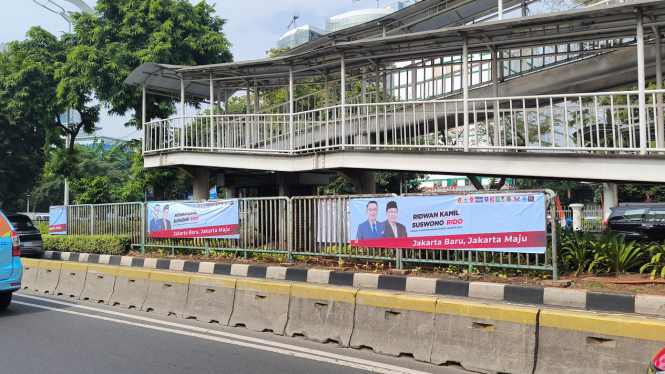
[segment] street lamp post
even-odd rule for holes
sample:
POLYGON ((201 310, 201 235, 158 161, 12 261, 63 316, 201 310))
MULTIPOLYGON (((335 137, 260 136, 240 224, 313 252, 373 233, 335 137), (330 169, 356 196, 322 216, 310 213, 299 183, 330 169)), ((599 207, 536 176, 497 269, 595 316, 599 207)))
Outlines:
POLYGON ((30 199, 31 195, 29 194, 24 195, 26 196, 27 200, 27 204, 26 213, 29 213, 30 211, 30 207, 29 209, 30 203, 30 199))

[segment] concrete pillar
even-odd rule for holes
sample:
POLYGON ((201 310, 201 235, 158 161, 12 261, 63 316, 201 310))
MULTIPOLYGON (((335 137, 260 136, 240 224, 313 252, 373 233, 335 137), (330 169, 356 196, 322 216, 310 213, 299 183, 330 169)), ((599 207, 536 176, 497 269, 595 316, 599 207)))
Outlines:
POLYGON ((286 196, 286 197, 290 196, 291 190, 291 186, 285 183, 281 183, 280 185, 279 183, 279 192, 278 192, 280 197, 282 196, 286 196))
POLYGON ((582 230, 582 210, 584 206, 584 204, 571 204, 569 205, 573 212, 573 229, 574 231, 578 231, 582 230))
POLYGON ((210 185, 209 181, 210 179, 210 170, 203 168, 198 168, 196 171, 196 179, 193 180, 193 196, 194 200, 205 200, 209 199, 209 195, 210 185))
POLYGON ((235 186, 227 186, 226 189, 226 199, 231 199, 237 197, 237 191, 235 186))
POLYGON ((616 183, 603 183, 604 192, 603 195, 604 208, 603 211, 603 220, 606 221, 609 217, 611 213, 611 208, 617 206, 617 197, 615 193, 616 189, 616 183))
POLYGON ((376 194, 376 189, 375 172, 371 171, 364 171, 359 173, 359 180, 361 187, 356 187, 356 194, 376 194))

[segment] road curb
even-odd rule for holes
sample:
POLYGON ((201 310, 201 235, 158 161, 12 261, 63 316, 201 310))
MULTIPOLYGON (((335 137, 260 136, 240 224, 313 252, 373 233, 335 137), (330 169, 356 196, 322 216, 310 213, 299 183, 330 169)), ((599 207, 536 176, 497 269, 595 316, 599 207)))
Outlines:
POLYGON ((417 293, 474 298, 487 300, 578 308, 594 311, 636 313, 660 316, 665 316, 665 297, 648 295, 648 303, 644 297, 629 294, 607 293, 549 287, 510 285, 492 283, 405 276, 347 272, 330 270, 290 268, 241 264, 225 264, 206 262, 145 258, 125 256, 91 255, 85 256, 75 253, 48 251, 44 253, 44 259, 125 266, 129 267, 181 271, 189 273, 224 275, 262 279, 274 279, 337 286, 357 287, 391 291, 405 291, 417 293))

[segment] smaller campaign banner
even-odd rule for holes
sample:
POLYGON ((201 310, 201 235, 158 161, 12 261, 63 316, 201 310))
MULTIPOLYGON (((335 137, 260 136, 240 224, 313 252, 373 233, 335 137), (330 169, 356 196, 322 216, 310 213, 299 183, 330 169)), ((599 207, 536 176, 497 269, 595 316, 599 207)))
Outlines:
POLYGON ((148 204, 148 236, 160 238, 224 238, 235 239, 239 238, 239 212, 237 199, 219 201, 196 203, 156 202, 148 204))
POLYGON ((67 235, 67 211, 66 206, 49 206, 49 235, 67 235))

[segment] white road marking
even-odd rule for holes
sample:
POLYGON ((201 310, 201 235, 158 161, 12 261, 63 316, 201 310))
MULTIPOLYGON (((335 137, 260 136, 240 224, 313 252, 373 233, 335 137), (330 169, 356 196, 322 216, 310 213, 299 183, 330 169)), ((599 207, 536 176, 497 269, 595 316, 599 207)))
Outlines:
POLYGON ((241 346, 297 357, 335 364, 378 373, 426 374, 425 372, 372 361, 345 356, 307 348, 229 333, 150 318, 96 308, 77 304, 17 293, 15 296, 23 297, 86 310, 119 316, 189 330, 197 332, 185 331, 178 329, 157 326, 90 314, 54 308, 36 304, 14 301, 14 303, 69 314, 82 316, 161 331, 241 346), (246 342, 211 336, 206 334, 224 336, 229 338, 250 341, 246 342))

